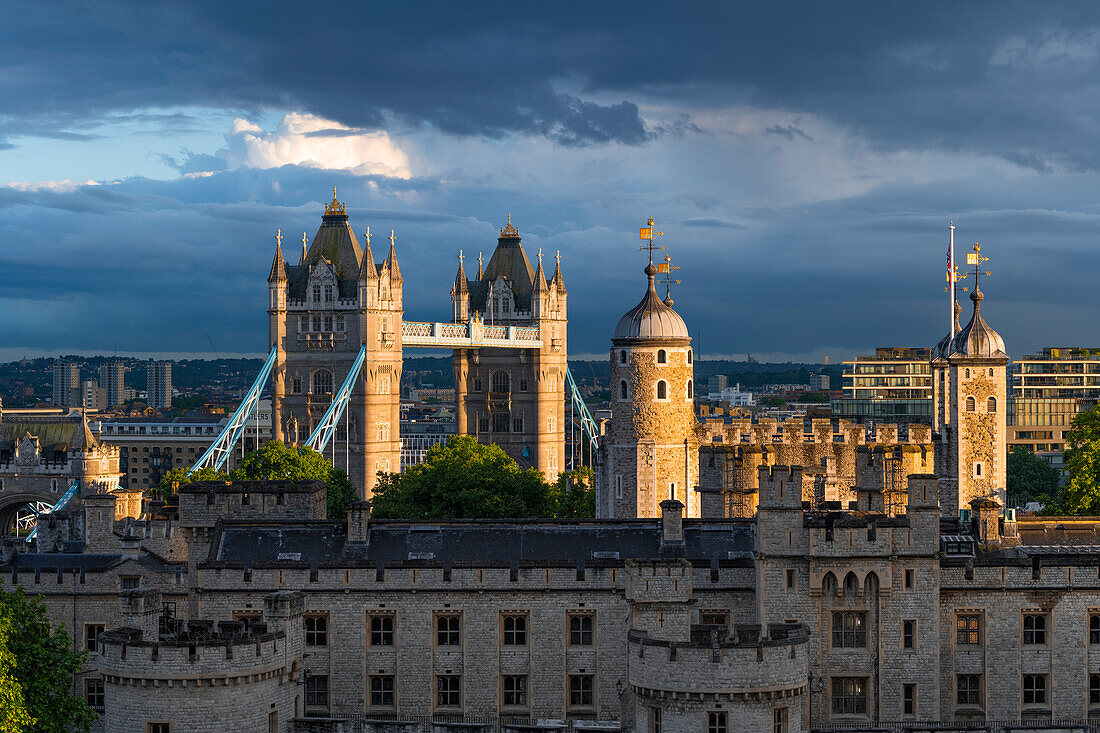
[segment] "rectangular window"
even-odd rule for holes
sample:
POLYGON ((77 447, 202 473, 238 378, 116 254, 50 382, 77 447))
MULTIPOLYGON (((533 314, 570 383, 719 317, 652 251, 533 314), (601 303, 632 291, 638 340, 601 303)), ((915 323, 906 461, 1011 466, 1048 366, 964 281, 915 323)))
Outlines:
POLYGON ((902 712, 904 716, 914 716, 916 713, 916 684, 904 684, 902 690, 902 712))
POLYGON ((728 713, 724 711, 707 712, 707 733, 729 733, 728 718, 728 713))
POLYGON ((904 576, 904 585, 905 589, 913 589, 914 585, 914 570, 910 569, 906 569, 904 576))
POLYGON ((957 691, 957 706, 981 706, 981 679, 980 675, 957 675, 956 687, 957 691))
POLYGON ((329 679, 327 675, 311 675, 306 678, 305 689, 305 707, 328 707, 328 685, 329 679))
POLYGON ((527 675, 505 675, 502 681, 502 704, 505 706, 526 707, 527 703, 527 675))
POLYGON ((480 433, 489 433, 489 416, 480 416, 478 419, 478 429, 480 433))
POLYGON ((380 707, 391 708, 395 706, 394 687, 394 675, 377 675, 370 677, 370 703, 371 707, 380 707))
POLYGON ((702 625, 709 626, 728 627, 728 617, 725 613, 711 612, 704 612, 700 614, 700 621, 702 625))
POLYGON ((97 643, 99 635, 103 633, 105 629, 104 624, 85 624, 85 637, 87 650, 93 652, 97 652, 97 643))
POLYGON ((591 675, 569 675, 569 704, 571 708, 580 707, 593 707, 593 699, 594 677, 591 675))
POLYGON ((957 616, 956 626, 957 632, 957 645, 980 645, 980 639, 981 617, 975 614, 960 615, 957 616))
POLYGON ((98 713, 103 713, 105 708, 104 687, 104 683, 102 679, 85 679, 85 698, 87 706, 92 710, 98 713))
POLYGON ((786 569, 786 589, 790 590, 796 588, 797 571, 794 569, 786 569))
POLYGON ((1100 614, 1091 614, 1089 618, 1089 641, 1090 645, 1100 644, 1100 614))
POLYGON ((305 641, 307 646, 318 646, 322 647, 327 646, 327 616, 323 615, 314 615, 312 616, 305 616, 303 621, 305 634, 305 641))
POLYGON ((1023 618, 1023 644, 1028 645, 1046 645, 1046 638, 1047 616, 1039 614, 1026 614, 1023 618))
POLYGON ((437 630, 437 646, 460 646, 460 616, 456 615, 439 615, 436 620, 437 630))
POLYGON ((512 431, 515 433, 522 433, 524 430, 524 421, 522 416, 518 417, 514 417, 512 421, 512 431))
POLYGON ((527 617, 524 615, 507 615, 503 617, 503 644, 506 646, 526 646, 527 642, 527 617))
POLYGON ((777 708, 773 711, 773 733, 789 733, 789 711, 787 707, 777 708))
POLYGON ((662 733, 663 729, 662 724, 662 719, 661 708, 657 707, 649 707, 647 716, 648 718, 648 733, 662 733))
POLYGON ((1089 674, 1089 706, 1100 706, 1100 674, 1089 674))
POLYGON ((569 646, 593 646, 593 616, 586 614, 584 615, 571 615, 568 617, 569 629, 569 646))
POLYGON ((149 722, 146 729, 148 733, 171 733, 170 723, 164 722, 149 722))
POLYGON ((138 589, 140 585, 140 576, 121 576, 120 578, 122 590, 138 589))
POLYGON ((832 647, 837 648, 857 648, 866 647, 866 612, 848 611, 846 612, 833 612, 832 617, 832 647))
POLYGON ((461 677, 457 675, 438 675, 436 678, 437 700, 437 707, 461 707, 461 677))
POLYGON ((841 677, 832 679, 832 690, 831 709, 833 715, 867 715, 867 695, 866 678, 860 677, 841 677))
POLYGON ((1045 705, 1047 701, 1047 696, 1046 691, 1047 687, 1046 675, 1040 674, 1035 675, 1023 675, 1023 705, 1045 705))
POLYGON ((904 649, 913 649, 915 645, 915 634, 916 620, 905 620, 903 623, 902 644, 904 649))
POLYGON ((386 647, 393 646, 394 642, 394 617, 391 615, 376 615, 370 617, 371 641, 371 646, 379 646, 386 647))

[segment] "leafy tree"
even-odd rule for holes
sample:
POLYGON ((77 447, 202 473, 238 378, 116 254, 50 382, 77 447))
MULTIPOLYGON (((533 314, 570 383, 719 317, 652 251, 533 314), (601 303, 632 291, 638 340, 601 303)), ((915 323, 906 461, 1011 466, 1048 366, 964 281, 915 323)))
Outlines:
POLYGON ((4 605, 0 605, 0 733, 19 733, 35 722, 27 713, 22 688, 16 677, 16 658, 9 645, 14 634, 14 622, 11 614, 4 605))
POLYGON ((357 499, 358 495, 346 472, 335 468, 318 452, 306 446, 288 447, 281 442, 272 441, 255 451, 247 453, 239 465, 228 474, 204 467, 187 477, 185 468, 176 468, 166 474, 158 486, 159 495, 166 497, 172 493, 172 482, 178 482, 181 486, 195 481, 218 480, 259 480, 296 482, 318 480, 327 483, 327 513, 330 518, 340 518, 346 516, 348 503, 357 499))
POLYGON ((829 397, 821 392, 804 392, 798 400, 805 403, 819 403, 821 404, 829 402, 829 397))
POLYGON ((770 397, 766 397, 761 401, 761 405, 765 407, 777 407, 781 408, 786 406, 786 402, 784 398, 776 396, 772 396, 770 397))
POLYGON ((170 496, 174 494, 177 488, 196 481, 225 480, 229 478, 228 474, 217 471, 209 467, 200 469, 189 475, 187 474, 188 468, 178 467, 169 471, 164 475, 153 493, 165 501, 170 496))
POLYGON ((1044 513, 1067 515, 1100 515, 1100 405, 1074 416, 1070 430, 1065 432, 1066 448, 1064 452, 1065 464, 1069 477, 1055 496, 1053 502, 1047 506, 1044 513))
POLYGON ((73 693, 73 679, 87 657, 87 652, 74 650, 72 640, 62 625, 51 629, 44 603, 38 598, 28 598, 20 587, 9 593, 0 588, 0 630, 0 635, 7 635, 0 642, 0 659, 7 658, 8 664, 0 664, 0 731, 32 731, 36 733, 69 733, 74 730, 88 731, 96 716, 81 697, 73 693), (7 709, 7 702, 18 698, 12 689, 11 681, 20 689, 23 708, 7 709))
POLYGON ((584 510, 586 483, 570 486, 562 478, 560 490, 553 491, 540 472, 533 469, 522 470, 499 446, 479 444, 472 436, 454 436, 444 445, 436 445, 430 448, 423 463, 410 467, 404 474, 380 473, 372 502, 372 515, 382 518, 502 518, 555 517, 558 511, 580 512, 584 510))
POLYGON ((230 480, 258 480, 298 482, 316 480, 324 481, 327 485, 327 511, 329 518, 340 518, 346 516, 348 503, 359 497, 348 476, 343 470, 334 468, 324 456, 308 446, 289 447, 278 441, 271 441, 256 451, 250 452, 230 474, 230 480))
POLYGON ((1048 504, 1058 491, 1060 472, 1047 461, 1037 456, 1027 447, 1017 446, 1007 455, 1007 499, 1010 506, 1021 506, 1033 500, 1048 504))
POLYGON ((553 516, 557 518, 590 518, 595 516, 596 502, 596 494, 594 484, 594 474, 590 468, 582 467, 576 470, 561 473, 551 489, 551 497, 555 506, 553 516))

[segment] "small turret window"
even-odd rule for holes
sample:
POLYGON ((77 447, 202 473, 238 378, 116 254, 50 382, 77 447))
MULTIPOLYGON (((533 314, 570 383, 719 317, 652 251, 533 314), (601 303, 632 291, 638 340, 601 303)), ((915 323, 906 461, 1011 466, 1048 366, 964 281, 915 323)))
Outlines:
POLYGON ((626 381, 622 380, 620 383, 620 399, 628 399, 628 386, 626 381))
POLYGON ((995 376, 994 375, 994 371, 993 368, 989 368, 988 372, 988 376, 991 377, 995 376))
POLYGON ((971 396, 967 396, 965 403, 965 408, 966 412, 976 412, 976 407, 975 398, 971 396))
POLYGON ((986 409, 988 413, 996 413, 997 409, 997 405, 995 397, 989 397, 987 400, 987 404, 986 409))
POLYGON ((619 358, 620 364, 626 364, 627 360, 627 355, 625 350, 621 350, 619 353, 619 358))
POLYGON ((970 377, 970 369, 968 368, 964 370, 964 372, 965 378, 969 379, 970 377))
POLYGON ((657 382, 657 399, 662 400, 667 399, 667 386, 666 381, 662 380, 657 382))
POLYGON ((687 399, 693 399, 693 384, 692 380, 688 380, 687 385, 687 399))
POLYGON ((687 352, 687 361, 688 365, 693 363, 693 359, 692 350, 689 349, 687 352))
POLYGON ((666 351, 662 349, 663 350, 658 350, 657 355, 657 362, 662 364, 667 363, 667 356, 666 351))

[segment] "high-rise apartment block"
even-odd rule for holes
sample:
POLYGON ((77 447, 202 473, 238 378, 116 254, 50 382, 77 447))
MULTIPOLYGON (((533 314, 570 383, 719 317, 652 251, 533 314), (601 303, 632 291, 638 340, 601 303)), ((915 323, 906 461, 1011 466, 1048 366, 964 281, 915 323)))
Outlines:
POLYGON ((832 401, 832 416, 862 422, 872 420, 879 422, 912 422, 931 423, 932 405, 931 348, 879 347, 873 355, 860 356, 857 360, 843 362, 843 398, 832 401))
POLYGON ((80 393, 80 370, 79 365, 70 362, 56 361, 53 368, 53 404, 57 406, 69 406, 81 404, 80 393))
POLYGON ((155 408, 170 408, 172 403, 172 362, 162 361, 160 362, 149 362, 147 366, 147 379, 146 398, 149 405, 155 408))
POLYGON ((104 389, 100 387, 99 382, 95 380, 82 380, 80 384, 80 405, 84 410, 97 411, 105 408, 106 397, 104 389))
POLYGON ((1045 347, 1039 354, 1029 355, 1015 360, 1008 419, 1009 446, 1024 446, 1061 468, 1065 434, 1077 413, 1090 409, 1100 398, 1100 349, 1077 347, 1045 347))
POLYGON ((105 408, 110 409, 124 403, 124 379, 125 369, 122 363, 118 361, 111 361, 102 365, 99 370, 99 383, 105 391, 105 408))

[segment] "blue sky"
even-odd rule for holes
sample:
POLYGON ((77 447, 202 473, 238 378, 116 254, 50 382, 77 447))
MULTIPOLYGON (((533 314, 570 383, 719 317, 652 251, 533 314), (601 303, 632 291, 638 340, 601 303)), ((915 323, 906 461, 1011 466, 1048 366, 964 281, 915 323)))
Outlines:
POLYGON ((1083 3, 394 3, 326 4, 104 2, 33 3, 9 9, 0 30, 0 314, 0 358, 56 353, 186 354, 219 351, 256 354, 266 347, 265 287, 277 227, 295 252, 302 230, 312 235, 335 184, 357 231, 396 229, 409 320, 446 319, 457 252, 489 254, 509 211, 531 255, 560 251, 570 298, 570 353, 604 355, 617 318, 640 298, 644 284, 636 228, 653 215, 683 280, 673 294, 702 355, 836 360, 883 345, 932 345, 948 328, 942 286, 947 221, 954 220, 960 250, 978 239, 991 261, 983 312, 1017 356, 1046 345, 1097 344, 1093 311, 1100 219, 1100 8, 1083 3))

